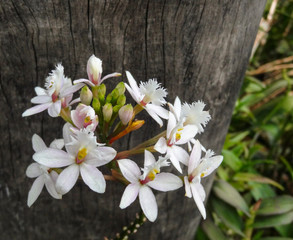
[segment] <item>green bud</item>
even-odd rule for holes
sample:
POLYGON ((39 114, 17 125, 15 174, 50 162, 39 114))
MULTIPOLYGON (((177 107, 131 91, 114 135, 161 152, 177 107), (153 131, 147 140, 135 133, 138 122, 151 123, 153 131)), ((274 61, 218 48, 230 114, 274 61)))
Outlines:
POLYGON ((119 92, 119 96, 120 95, 124 94, 125 90, 125 87, 124 82, 121 82, 117 84, 116 88, 119 92))
POLYGON ((112 95, 110 94, 108 94, 106 98, 106 103, 111 103, 112 99, 112 95))
POLYGON ((122 106, 123 105, 115 105, 113 108, 113 112, 116 113, 117 113, 122 106))
POLYGON ((133 115, 133 108, 131 104, 128 104, 120 108, 119 113, 118 111, 119 117, 123 125, 127 125, 128 123, 131 119, 133 115))
POLYGON ((113 112, 112 104, 110 103, 106 103, 103 107, 103 116, 105 121, 108 122, 110 121, 112 116, 113 112))
POLYGON ((119 90, 115 88, 111 93, 112 97, 112 103, 115 104, 119 96, 119 90))
POLYGON ((103 95, 104 97, 106 93, 106 88, 105 84, 101 84, 98 86, 98 90, 99 94, 103 95))
POLYGON ((80 96, 81 103, 85 104, 86 105, 90 105, 91 102, 93 97, 93 94, 90 89, 86 86, 84 86, 81 91, 80 96))
POLYGON ((92 107, 94 108, 95 112, 99 112, 101 107, 100 100, 99 102, 98 98, 93 98, 92 107))
POLYGON ((120 95, 117 100, 117 105, 121 105, 121 106, 125 105, 126 101, 126 99, 125 95, 120 95))

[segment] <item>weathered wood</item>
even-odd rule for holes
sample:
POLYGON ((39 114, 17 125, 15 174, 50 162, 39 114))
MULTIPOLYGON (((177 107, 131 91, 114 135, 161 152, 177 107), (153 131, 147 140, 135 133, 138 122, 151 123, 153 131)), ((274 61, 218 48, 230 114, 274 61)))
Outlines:
MULTIPOLYGON (((86 61, 93 52, 103 60, 104 73, 129 70, 137 80, 145 80, 155 77, 169 90, 168 100, 173 101, 176 95, 188 102, 202 99, 210 110, 212 118, 201 139, 205 145, 219 153, 225 137, 236 98, 239 91, 266 0, 239 0, 213 1, 197 0, 171 1, 151 0, 130 1, 122 0, 103 1, 53 0, 49 1, 7 0, 0 3, 1 26, 0 31, 0 71, 1 109, 0 128, 1 132, 0 149, 0 239, 101 239, 105 236, 112 237, 135 218, 135 213, 139 208, 137 202, 124 211, 118 207, 123 189, 120 185, 111 182, 107 184, 106 194, 100 195, 92 192, 83 184, 79 184, 60 201, 54 200, 44 191, 34 205, 29 209, 26 204, 27 194, 32 182, 25 175, 25 169, 31 162, 32 153, 31 138, 34 133, 41 135, 47 143, 57 137, 61 137, 61 119, 52 119, 45 113, 23 119, 20 114, 31 105, 28 101, 34 96, 33 87, 44 85, 44 79, 57 62, 62 62, 65 67, 65 73, 73 79, 86 77, 86 61)), ((147 223, 135 234, 135 239, 192 239, 200 219, 199 214, 192 199, 184 198, 184 189, 167 194, 163 193, 156 194, 159 207, 159 216, 155 224, 147 223)), ((158 127, 154 123, 152 128, 146 126, 121 145, 122 150, 158 132, 158 127)), ((210 177, 206 185, 208 192, 213 181, 210 177)), ((114 79, 108 82, 113 85, 119 81, 114 79)))

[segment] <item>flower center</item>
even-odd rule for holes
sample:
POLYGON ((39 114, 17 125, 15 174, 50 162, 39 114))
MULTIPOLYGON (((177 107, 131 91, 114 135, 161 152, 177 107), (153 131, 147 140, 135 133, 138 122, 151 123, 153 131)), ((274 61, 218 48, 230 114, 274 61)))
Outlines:
POLYGON ((58 95, 54 92, 51 97, 52 97, 52 101, 55 102, 58 100, 58 95))
POLYGON ((156 175, 156 174, 160 173, 160 170, 155 168, 151 170, 148 174, 144 180, 140 180, 140 183, 143 185, 149 182, 154 180, 156 175))
POLYGON ((84 128, 85 128, 91 124, 92 124, 92 120, 91 120, 90 116, 87 116, 84 120, 84 125, 83 123, 84 128))
POLYGON ((80 149, 76 157, 76 163, 79 164, 80 164, 84 161, 86 156, 87 156, 87 149, 85 148, 81 148, 83 149, 80 149))
POLYGON ((175 138, 176 142, 180 140, 181 138, 181 136, 182 132, 180 132, 184 129, 183 128, 179 128, 176 133, 175 136, 175 138))

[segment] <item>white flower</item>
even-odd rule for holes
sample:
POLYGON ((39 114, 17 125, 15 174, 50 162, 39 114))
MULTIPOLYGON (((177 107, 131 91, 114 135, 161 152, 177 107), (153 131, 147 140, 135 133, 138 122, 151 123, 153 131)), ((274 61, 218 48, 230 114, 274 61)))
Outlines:
POLYGON ((28 109, 21 115, 24 117, 29 116, 43 111, 47 109, 50 116, 55 117, 59 116, 61 109, 67 107, 72 99, 74 91, 77 91, 76 86, 72 86, 71 80, 64 76, 64 69, 62 65, 58 64, 55 70, 53 70, 46 79, 45 85, 46 89, 40 87, 36 87, 35 90, 37 96, 31 99, 31 102, 38 105, 28 109))
MULTIPOLYGON (((26 176, 32 178, 36 178, 29 192, 27 201, 27 205, 30 207, 36 200, 40 194, 44 186, 45 185, 47 189, 51 196, 57 199, 61 199, 62 195, 56 191, 55 184, 58 174, 54 171, 50 170, 50 168, 45 166, 38 163, 33 163, 28 166, 28 167, 26 171, 26 176)), ((37 152, 47 149, 47 147, 43 141, 38 135, 34 134, 32 138, 33 149, 37 152)), ((64 145, 64 143, 63 139, 57 139, 59 140, 54 140, 50 145, 50 147, 55 148, 61 149, 64 145)))
POLYGON ((164 119, 168 119, 168 111, 161 106, 166 103, 165 98, 167 94, 166 90, 160 86, 160 85, 156 80, 152 79, 145 83, 141 82, 139 87, 130 72, 126 71, 126 73, 130 86, 125 83, 125 86, 130 94, 137 103, 144 108, 157 123, 162 127, 163 123, 160 117, 164 119))
POLYGON ((205 199, 205 192, 203 187, 200 182, 201 182, 201 178, 208 176, 212 172, 220 165, 224 157, 220 155, 216 156, 212 156, 215 154, 210 150, 208 150, 204 158, 201 158, 201 144, 197 141, 196 141, 192 150, 188 164, 188 176, 184 177, 186 196, 190 198, 193 196, 195 202, 200 212, 204 219, 206 218, 206 213, 205 208, 203 203, 205 199))
POLYGON ((196 135, 198 128, 194 125, 188 125, 184 126, 181 122, 177 123, 175 116, 172 112, 169 112, 169 118, 167 127, 167 131, 166 138, 161 137, 155 145, 154 149, 162 154, 166 153, 166 157, 168 157, 176 169, 182 174, 182 170, 179 163, 180 162, 186 165, 188 164, 189 155, 185 150, 177 145, 181 145, 186 143, 196 135))
POLYGON ((103 81, 109 78, 113 77, 117 77, 121 76, 121 74, 116 72, 111 74, 106 75, 105 77, 101 78, 103 69, 102 68, 102 61, 94 55, 92 55, 88 60, 87 65, 87 69, 88 79, 79 79, 74 81, 74 84, 78 84, 82 83, 81 87, 82 86, 84 86, 84 82, 85 83, 92 87, 100 85, 103 81))
POLYGON ((184 103, 184 104, 182 107, 181 118, 183 119, 184 117, 184 125, 193 125, 197 126, 199 134, 200 133, 202 133, 204 131, 203 126, 205 127, 208 122, 211 118, 211 117, 208 111, 203 111, 205 104, 201 101, 197 101, 199 102, 194 102, 191 104, 184 103))
POLYGON ((98 124, 98 116, 95 114, 95 110, 91 107, 83 104, 79 104, 76 109, 71 111, 71 117, 72 121, 77 128, 76 127, 76 131, 79 131, 80 129, 84 129, 94 132, 98 124))
POLYGON ((112 147, 101 146, 104 144, 98 144, 93 132, 89 132, 84 129, 79 131, 75 137, 72 136, 70 131, 68 131, 68 127, 66 124, 63 131, 66 152, 58 149, 47 149, 43 151, 35 153, 33 156, 34 160, 48 167, 63 167, 68 166, 60 174, 56 182, 56 188, 60 193, 65 194, 73 188, 80 174, 85 184, 89 186, 89 188, 98 193, 104 193, 106 185, 103 175, 97 168, 110 162, 116 156, 116 152, 112 147))
POLYGON ((160 167, 167 166, 166 159, 160 159, 157 163, 154 157, 149 151, 145 150, 144 173, 143 175, 135 162, 127 159, 118 160, 118 164, 121 171, 123 175, 130 183, 126 188, 121 199, 120 208, 123 209, 127 207, 139 196, 139 201, 142 209, 146 217, 152 222, 156 220, 158 211, 158 208, 155 197, 151 189, 152 188, 161 191, 171 191, 180 188, 183 184, 180 178, 170 173, 160 173, 160 167))

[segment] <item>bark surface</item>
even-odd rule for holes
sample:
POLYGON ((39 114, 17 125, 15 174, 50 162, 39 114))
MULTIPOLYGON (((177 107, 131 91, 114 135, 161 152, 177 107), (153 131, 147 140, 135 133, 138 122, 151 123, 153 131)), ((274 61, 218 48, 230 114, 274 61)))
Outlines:
MULTIPOLYGON (((125 70, 129 70, 138 81, 144 81, 156 77, 169 92, 168 100, 173 102, 176 96, 190 103, 197 100, 202 100, 206 103, 212 117, 204 133, 200 138, 204 145, 219 154, 225 138, 233 109, 242 81, 266 0, 223 0, 219 1, 207 0, 150 0, 146 1, 120 0, 103 1, 53 0, 46 1, 30 0, 9 0, 0 2, 0 101, 1 109, 0 128, 1 132, 0 147, 0 239, 101 239, 105 236, 111 238, 135 218, 135 213, 139 211, 138 201, 125 210, 118 209, 124 186, 108 181, 106 193, 102 195, 92 192, 82 183, 77 184, 61 201, 52 199, 44 189, 37 201, 31 208, 26 207, 27 195, 33 181, 25 176, 26 167, 32 162, 31 136, 35 133, 43 137, 48 145, 54 138, 61 137, 62 120, 49 118, 47 112, 26 118, 20 117, 23 111, 32 106, 30 99, 35 96, 33 88, 44 85, 44 79, 57 63, 62 62, 65 68, 65 74, 73 79, 86 77, 86 61, 92 53, 103 60, 104 74, 116 71, 123 73, 122 80, 126 81, 125 70)), ((158 193, 159 217, 155 223, 147 223, 131 238, 136 239, 184 240, 193 239, 194 234, 200 220, 200 216, 193 200, 184 197, 184 188, 170 193, 158 193)), ((159 132, 159 127, 151 119, 149 123, 118 146, 123 150, 136 144, 159 132)), ((204 183, 208 192, 211 186, 212 177, 204 183)), ((110 85, 118 84, 119 79, 107 80, 110 85)), ((140 118, 148 118, 145 114, 140 118)))

